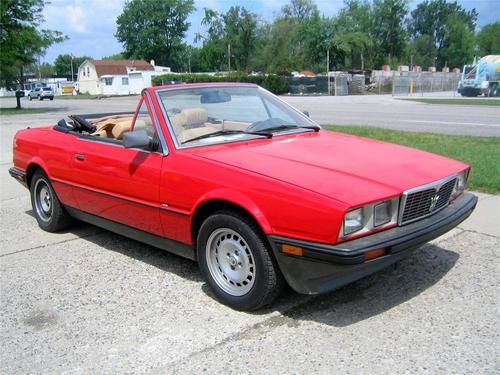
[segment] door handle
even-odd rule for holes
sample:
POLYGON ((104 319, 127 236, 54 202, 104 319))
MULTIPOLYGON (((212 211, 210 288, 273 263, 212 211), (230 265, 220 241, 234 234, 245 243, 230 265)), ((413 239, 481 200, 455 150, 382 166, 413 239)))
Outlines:
POLYGON ((82 161, 86 158, 85 157, 83 154, 75 154, 75 159, 82 161))

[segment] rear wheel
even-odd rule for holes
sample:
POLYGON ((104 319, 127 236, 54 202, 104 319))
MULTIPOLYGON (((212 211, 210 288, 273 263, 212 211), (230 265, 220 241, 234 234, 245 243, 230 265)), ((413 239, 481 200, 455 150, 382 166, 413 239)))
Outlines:
POLYGON ((197 253, 200 267, 211 289, 219 300, 225 304, 235 309, 249 311, 257 309, 270 303, 278 296, 284 285, 284 280, 265 240, 258 227, 242 217, 230 212, 221 212, 207 218, 199 230, 197 245, 197 253))
POLYGON ((31 180, 30 189, 32 206, 34 215, 40 227, 44 230, 50 232, 55 232, 63 229, 67 227, 72 223, 72 219, 68 214, 58 199, 46 175, 40 170, 36 171, 31 180))
POLYGON ((32 101, 32 97, 33 96, 29 95, 29 100, 32 101))

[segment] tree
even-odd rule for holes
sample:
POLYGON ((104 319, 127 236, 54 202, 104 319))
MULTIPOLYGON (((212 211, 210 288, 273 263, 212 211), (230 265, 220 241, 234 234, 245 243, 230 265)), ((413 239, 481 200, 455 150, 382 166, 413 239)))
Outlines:
POLYGON ((392 58, 401 56, 406 46, 406 31, 404 25, 404 21, 405 17, 408 12, 408 0, 374 0, 373 7, 373 34, 376 45, 379 52, 377 62, 379 66, 384 60, 387 55, 387 63, 391 64, 392 58))
POLYGON ((225 13, 220 13, 211 9, 205 9, 205 15, 201 23, 208 28, 205 35, 198 34, 195 41, 203 40, 203 57, 208 65, 216 70, 235 69, 245 71, 249 70, 250 57, 254 49, 256 41, 257 21, 257 15, 248 11, 245 7, 233 6, 225 13))
POLYGON ((417 37, 415 41, 411 42, 408 47, 407 55, 413 63, 413 65, 417 65, 422 67, 426 67, 433 66, 435 62, 434 60, 437 55, 437 49, 433 39, 430 35, 424 34, 417 37))
POLYGON ((382 54, 375 43, 374 28, 374 13, 371 4, 366 1, 354 0, 347 0, 344 7, 340 10, 337 16, 334 20, 334 35, 331 42, 335 49, 334 54, 330 53, 330 58, 335 60, 337 68, 344 67, 359 68, 369 66, 373 66, 376 56, 382 54))
POLYGON ((471 63, 474 56, 474 50, 475 36, 473 32, 467 29, 466 25, 459 19, 456 17, 450 17, 448 24, 449 37, 443 48, 443 52, 442 54, 445 59, 446 66, 455 67, 461 67, 467 63, 471 63))
POLYGON ((117 19, 117 31, 115 36, 124 46, 124 54, 126 58, 143 59, 147 61, 153 59, 160 65, 175 67, 181 65, 177 52, 185 46, 183 39, 190 25, 187 21, 188 16, 194 9, 194 0, 130 0, 125 3, 124 11, 117 19))
POLYGON ((491 24, 485 25, 477 35, 477 42, 479 50, 478 51, 480 56, 483 56, 493 54, 500 54, 500 22, 496 22, 491 24))
POLYGON ((102 57, 101 59, 104 60, 124 60, 125 58, 124 54, 121 51, 120 53, 116 53, 111 55, 102 57))
POLYGON ((313 0, 291 0, 290 4, 284 5, 282 8, 282 13, 285 18, 291 19, 300 23, 313 18, 319 17, 319 10, 316 4, 313 0))
POLYGON ((10 87, 16 83, 23 84, 23 67, 36 61, 39 56, 43 55, 46 49, 54 43, 60 42, 67 38, 61 32, 53 30, 41 29, 39 27, 43 20, 42 12, 44 4, 44 0, 1 0, 0 5, 0 79, 5 87, 10 87))
POLYGON ((72 55, 66 54, 61 54, 56 57, 54 64, 54 70, 58 76, 71 76, 72 72, 73 71, 73 74, 76 75, 78 71, 79 66, 86 60, 92 58, 87 56, 78 57, 74 56, 72 62, 72 55), (72 71, 71 65, 73 62, 73 69, 72 71))
MULTIPOLYGON (((473 32, 475 28, 478 14, 475 9, 467 11, 455 1, 449 3, 445 0, 425 0, 416 7, 411 13, 411 17, 408 23, 408 28, 411 36, 414 40, 423 35, 428 35, 433 44, 436 48, 436 55, 438 66, 444 66, 447 60, 454 59, 454 56, 447 55, 445 51, 450 42, 452 26, 450 26, 450 22, 461 22, 468 31, 473 32)), ((464 56, 464 50, 459 53, 464 56)))

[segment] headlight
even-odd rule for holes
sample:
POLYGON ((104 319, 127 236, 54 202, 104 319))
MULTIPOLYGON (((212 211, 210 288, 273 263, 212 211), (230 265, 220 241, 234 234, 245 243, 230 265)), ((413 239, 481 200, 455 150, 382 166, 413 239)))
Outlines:
POLYGON ((398 210, 399 206, 399 197, 397 197, 369 204, 346 212, 339 235, 340 238, 345 238, 366 233, 375 230, 394 225, 397 223, 398 210))
POLYGON ((457 197, 461 194, 462 194, 465 189, 469 172, 469 170, 465 170, 458 175, 457 176, 452 194, 452 195, 451 199, 455 199, 457 197))
POLYGON ((346 213, 344 221, 344 235, 347 235, 355 232, 363 228, 364 224, 363 215, 363 208, 359 208, 354 210, 353 210, 346 213))
POLYGON ((390 201, 385 201, 375 205, 374 210, 374 227, 378 227, 382 225, 386 224, 391 221, 393 212, 392 203, 391 199, 390 201))

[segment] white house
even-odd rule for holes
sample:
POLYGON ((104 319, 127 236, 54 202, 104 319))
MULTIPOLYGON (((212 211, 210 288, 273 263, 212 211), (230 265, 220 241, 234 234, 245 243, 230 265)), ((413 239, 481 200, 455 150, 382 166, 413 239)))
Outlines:
POLYGON ((144 88, 152 86, 151 79, 156 75, 163 74, 160 72, 156 72, 154 66, 142 60, 85 60, 79 67, 78 74, 79 92, 95 95, 116 95, 139 94, 144 88))

